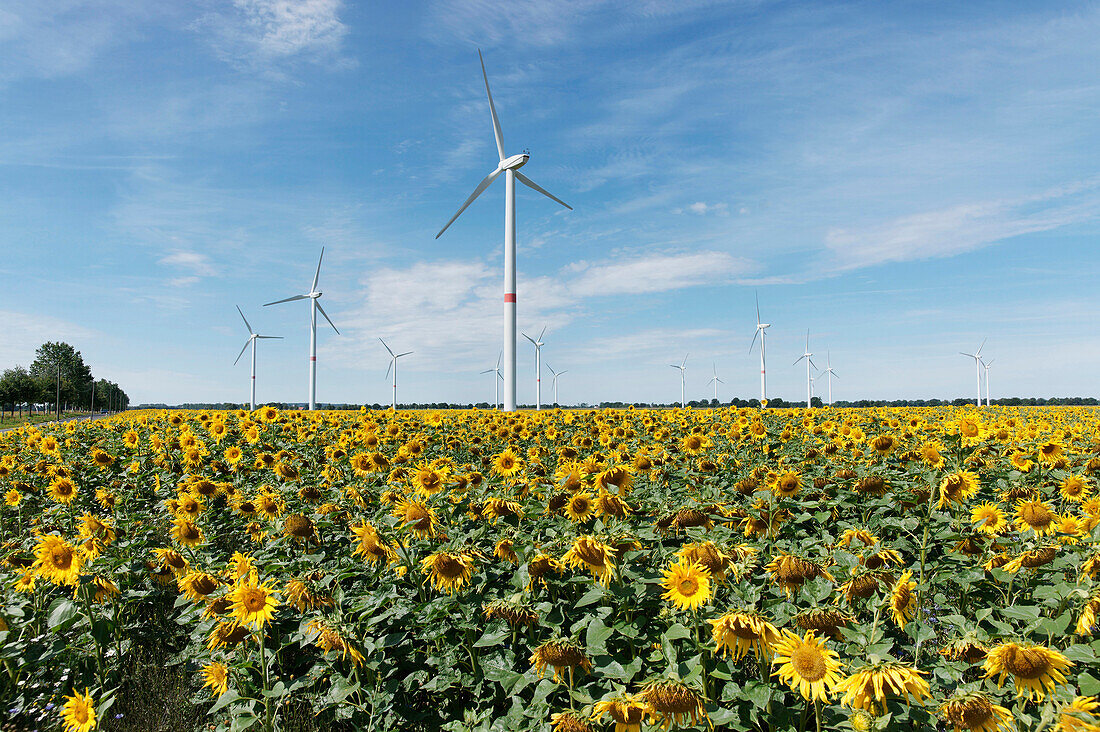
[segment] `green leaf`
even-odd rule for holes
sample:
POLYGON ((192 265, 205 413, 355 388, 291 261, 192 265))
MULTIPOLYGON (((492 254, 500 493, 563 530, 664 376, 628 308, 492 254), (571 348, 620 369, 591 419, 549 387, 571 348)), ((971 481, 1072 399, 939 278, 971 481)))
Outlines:
POLYGON ((742 698, 746 699, 759 709, 766 708, 771 698, 773 690, 771 686, 758 680, 751 680, 742 687, 741 694, 742 698))
POLYGON ((240 699, 240 695, 233 689, 228 689, 225 693, 221 694, 214 705, 208 713, 211 716, 228 705, 240 699))
POLYGON ((599 601, 604 597, 604 588, 598 584, 594 584, 578 601, 575 606, 578 608, 587 606, 599 601))
POLYGON ((1040 611, 1039 607, 1033 606, 1014 606, 1012 607, 1000 608, 999 612, 1004 617, 1032 622, 1038 620, 1040 611))
POLYGON ((1078 684, 1081 695, 1090 696, 1100 694, 1100 680, 1085 671, 1078 676, 1078 684))
POLYGON ((603 620, 597 617, 592 620, 587 629, 586 636, 586 643, 588 651, 591 655, 598 655, 606 653, 606 641, 614 633, 613 629, 608 627, 604 624, 603 620))
POLYGON ((669 628, 663 635, 664 638, 670 641, 689 638, 691 637, 690 631, 683 625, 679 623, 676 623, 669 628))
POLYGON ((505 626, 496 628, 491 627, 487 629, 480 639, 473 644, 473 647, 478 648, 489 647, 498 645, 511 635, 507 626, 505 626))
POLYGON ((50 607, 48 617, 48 624, 51 630, 68 623, 78 616, 79 612, 79 608, 72 600, 61 598, 53 602, 50 607))

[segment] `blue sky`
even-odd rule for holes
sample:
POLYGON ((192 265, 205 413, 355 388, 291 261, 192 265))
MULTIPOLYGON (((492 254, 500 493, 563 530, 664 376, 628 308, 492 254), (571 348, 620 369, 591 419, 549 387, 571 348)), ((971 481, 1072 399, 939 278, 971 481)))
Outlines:
MULTIPOLYGON (((336 0, 0 2, 0 361, 28 365, 42 340, 66 339, 81 349, 95 374, 121 382, 137 403, 247 399, 248 365, 231 365, 247 334, 233 307, 239 304, 258 331, 287 338, 260 344, 259 400, 306 400, 308 308, 301 302, 260 309, 262 303, 307 290, 323 244, 322 302, 343 333, 320 332, 318 400, 385 403, 387 355, 376 337, 415 354, 402 361, 401 400, 488 401, 501 337, 503 182, 498 180, 439 241, 432 238, 497 160, 476 50, 483 51, 509 154, 531 150, 525 174, 574 206, 572 213, 523 188, 518 195, 519 324, 523 330, 548 328, 543 361, 561 371, 561 401, 677 400, 680 375, 668 366, 688 353, 688 398, 709 398, 712 363, 723 380, 722 399, 758 393, 756 355, 749 355, 755 291, 769 323, 769 393, 791 400, 805 395, 804 370, 795 366, 808 327, 819 366, 831 354, 835 398, 955 397, 973 394, 973 363, 957 354, 987 340, 993 396, 1095 395, 1100 346, 1097 238, 1100 220, 1100 44, 1100 6, 1094 3, 856 3, 513 1, 353 3, 336 0)), ((533 348, 520 339, 519 401, 533 401, 533 348)))

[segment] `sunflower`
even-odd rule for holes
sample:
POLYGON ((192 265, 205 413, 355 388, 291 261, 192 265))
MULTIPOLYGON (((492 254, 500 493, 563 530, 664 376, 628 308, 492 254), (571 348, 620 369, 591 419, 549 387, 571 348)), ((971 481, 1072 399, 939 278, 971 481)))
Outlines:
POLYGON ((1074 664, 1058 651, 1044 646, 1011 642, 1004 642, 990 650, 984 663, 985 677, 997 676, 998 687, 1002 687, 1007 676, 1012 676, 1018 696, 1026 696, 1030 700, 1042 702, 1047 693, 1053 693, 1058 684, 1065 683, 1066 678, 1063 672, 1074 664))
POLYGON ((1066 500, 1079 503, 1087 499, 1090 494, 1088 479, 1084 476, 1070 475, 1065 478, 1061 483, 1060 488, 1060 493, 1066 500))
POLYGON ((604 714, 608 715, 615 724, 615 732, 640 732, 647 705, 640 695, 622 695, 596 702, 593 709, 594 714, 593 719, 598 721, 604 714))
POLYGON ((572 712, 563 712, 552 715, 551 720, 551 726, 552 732, 593 732, 592 728, 582 719, 572 712))
POLYGON ((207 573, 199 571, 194 571, 177 578, 177 586, 191 602, 198 604, 205 602, 206 598, 219 587, 219 581, 213 576, 207 573))
POLYGON ((425 496, 429 497, 441 492, 445 487, 446 474, 425 465, 420 465, 412 480, 413 487, 420 493, 425 496))
POLYGON ((326 653, 335 651, 340 654, 342 659, 349 660, 357 667, 364 663, 365 657, 354 645, 351 640, 343 635, 336 629, 319 620, 312 620, 307 627, 308 632, 319 634, 314 643, 326 653))
MULTIPOLYGON (((530 578, 526 589, 530 591, 536 582, 546 586, 546 581, 545 576, 549 573, 561 574, 564 570, 562 562, 547 554, 541 552, 529 561, 527 567, 529 578, 530 578)), ((579 563, 583 566, 583 562, 579 563)))
POLYGON ((508 478, 513 477, 519 473, 523 468, 523 464, 518 455, 509 448, 494 457, 492 463, 494 471, 500 476, 508 478))
POLYGON ((228 671, 225 665, 219 662, 211 662, 203 667, 202 671, 204 679, 204 686, 209 687, 213 693, 217 696, 224 694, 228 688, 228 671))
POLYGON ((222 648, 232 648, 251 635, 248 628, 232 620, 219 622, 212 630, 207 643, 207 648, 212 651, 222 648))
POLYGON ((813 631, 808 631, 803 638, 790 631, 784 631, 783 637, 774 646, 774 657, 771 664, 780 664, 779 669, 771 675, 780 677, 793 691, 799 691, 804 699, 826 701, 832 690, 840 680, 838 673, 842 666, 835 652, 826 648, 823 641, 817 639, 813 631))
POLYGON ((912 618, 916 605, 916 597, 914 593, 917 584, 911 581, 912 571, 907 569, 899 578, 893 588, 889 603, 893 619, 900 629, 904 630, 907 621, 912 618))
POLYGON ((942 468, 944 464, 944 459, 942 454, 943 446, 934 442, 930 442, 922 445, 919 450, 921 458, 929 467, 936 468, 942 468))
POLYGON ((1049 464, 1055 464, 1063 456, 1064 452, 1062 445, 1056 441, 1047 441, 1040 445, 1038 449, 1038 457, 1040 461, 1049 464))
POLYGON ((709 571, 701 565, 682 558, 665 571, 663 586, 666 591, 661 597, 672 602, 678 609, 695 611, 709 600, 712 595, 712 591, 709 571))
POLYGON ((437 517, 434 511, 426 502, 409 499, 402 499, 395 505, 392 515, 401 519, 404 527, 419 538, 433 537, 436 535, 437 517))
POLYGON ((1100 613, 1100 591, 1097 591, 1084 606, 1079 615, 1075 630, 1078 635, 1087 636, 1092 635, 1097 628, 1097 618, 1100 613))
POLYGON ((963 638, 954 640, 939 650, 940 655, 949 660, 958 661, 973 665, 984 660, 988 652, 988 648, 973 636, 969 635, 963 638))
POLYGON ((1016 452, 1011 455, 1010 462, 1013 468, 1021 472, 1026 473, 1030 471, 1033 465, 1032 461, 1025 453, 1016 452))
POLYGON ((36 557, 33 568, 37 575, 59 585, 77 585, 84 558, 80 551, 60 537, 53 535, 45 535, 40 538, 34 552, 36 557))
POLYGON ((72 480, 67 477, 57 477, 49 484, 49 496, 55 501, 65 504, 71 504, 77 493, 77 489, 72 480))
POLYGON ((60 712, 63 724, 64 732, 88 732, 96 727, 97 723, 93 699, 86 688, 84 694, 74 690, 71 696, 65 697, 66 701, 60 712))
POLYGON ((1030 529, 1039 537, 1053 532, 1057 516, 1045 502, 1034 500, 1017 502, 1015 511, 1016 517, 1014 522, 1018 531, 1025 532, 1030 529))
POLYGON ((1000 732, 1014 729, 1011 713, 1005 708, 995 704, 980 691, 955 695, 939 706, 938 711, 944 722, 954 727, 954 732, 1000 732))
POLYGON ((591 670, 592 664, 583 647, 574 641, 563 638, 557 638, 545 642, 532 653, 529 662, 535 667, 538 677, 543 679, 547 666, 553 668, 553 679, 561 680, 563 671, 569 672, 571 678, 574 669, 580 668, 585 671, 591 670))
POLYGON ((751 610, 740 610, 727 613, 716 619, 708 620, 712 627, 712 636, 716 646, 715 652, 732 655, 734 661, 740 661, 751 649, 758 661, 770 660, 773 648, 781 639, 778 629, 756 612, 751 610))
POLYGON ((980 429, 977 421, 969 417, 962 417, 957 424, 957 428, 960 435, 967 438, 974 438, 978 436, 980 432, 980 429))
POLYGON ((483 615, 487 620, 502 619, 514 628, 528 627, 538 623, 540 616, 538 612, 526 604, 516 601, 498 599, 484 605, 482 609, 483 615))
POLYGON ((282 603, 277 599, 275 591, 268 582, 260 583, 254 570, 247 578, 242 579, 232 591, 227 594, 236 621, 245 626, 253 627, 257 630, 262 630, 267 623, 273 619, 276 608, 282 603))
POLYGON ((979 488, 978 477, 969 471, 959 471, 948 475, 943 478, 939 487, 940 497, 937 507, 941 509, 952 503, 962 504, 974 494, 979 488))
POLYGON ((173 520, 171 532, 170 532, 173 539, 182 546, 190 547, 194 547, 203 543, 204 539, 204 535, 202 531, 196 524, 186 517, 178 517, 173 520))
POLYGON ((581 523, 585 522, 591 518, 595 512, 596 507, 591 493, 584 491, 575 494, 569 498, 564 507, 565 513, 571 521, 581 523))
POLYGON ((723 552, 711 541, 699 543, 691 543, 683 545, 675 555, 690 562, 700 564, 711 574, 712 578, 717 580, 725 578, 726 572, 730 565, 732 557, 723 552))
POLYGON ((971 509, 971 522, 979 531, 989 535, 994 535, 1001 532, 1009 525, 1004 513, 998 504, 987 502, 978 505, 971 509))
POLYGON ((797 494, 801 486, 801 479, 799 473, 792 471, 788 471, 779 475, 771 486, 771 491, 774 496, 778 498, 791 498, 797 494))
POLYGON ((577 538, 562 559, 570 567, 587 569, 595 577, 605 584, 609 583, 614 573, 615 568, 613 548, 595 537, 585 535, 577 538))
POLYGON ((7 491, 4 496, 4 500, 6 505, 14 507, 14 506, 18 506, 22 499, 22 494, 16 489, 12 488, 7 491))
POLYGON ((898 445, 897 438, 889 434, 881 434, 871 439, 868 444, 878 456, 883 457, 890 455, 898 445))
POLYGON ((646 684, 639 694, 647 705, 651 724, 655 724, 659 721, 662 729, 667 729, 673 725, 679 725, 690 720, 693 726, 705 722, 711 727, 709 717, 706 711, 706 702, 698 692, 679 681, 667 680, 656 680, 646 684))
POLYGON ((1097 732, 1100 728, 1100 700, 1095 696, 1077 696, 1071 703, 1063 706, 1059 713, 1058 721, 1052 732, 1097 732))
POLYGON ((838 683, 835 688, 844 695, 840 701, 843 705, 856 709, 864 709, 874 714, 879 704, 885 714, 887 698, 893 696, 900 697, 908 704, 911 698, 917 702, 930 695, 929 685, 921 676, 923 672, 896 662, 887 662, 864 666, 838 683))
POLYGON ((836 608, 811 608, 800 613, 794 617, 795 624, 801 629, 818 631, 839 640, 842 636, 839 628, 846 627, 854 621, 853 617, 836 608))
POLYGON ((808 580, 818 577, 822 577, 834 581, 833 577, 823 568, 815 562, 796 555, 781 553, 764 567, 772 576, 773 581, 777 582, 785 591, 789 597, 808 580))
POLYGON ((421 567, 423 574, 430 577, 433 586, 437 589, 450 594, 461 590, 463 584, 469 583, 474 567, 474 562, 472 556, 464 552, 459 553, 437 552, 421 559, 421 567))
POLYGON ((287 514, 287 516, 284 521, 284 534, 294 539, 309 540, 315 540, 316 536, 315 531, 315 527, 311 519, 306 515, 297 513, 287 514))

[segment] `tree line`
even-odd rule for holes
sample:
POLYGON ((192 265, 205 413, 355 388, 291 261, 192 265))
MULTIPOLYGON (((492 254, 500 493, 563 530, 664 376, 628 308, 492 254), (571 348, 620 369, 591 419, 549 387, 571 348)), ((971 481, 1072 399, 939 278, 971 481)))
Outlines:
POLYGON ((59 415, 65 411, 121 411, 129 407, 129 397, 118 384, 103 378, 95 379, 78 350, 66 342, 46 342, 36 349, 34 360, 29 368, 17 365, 0 373, 0 409, 14 414, 32 411, 40 407, 44 410, 56 410, 59 415))

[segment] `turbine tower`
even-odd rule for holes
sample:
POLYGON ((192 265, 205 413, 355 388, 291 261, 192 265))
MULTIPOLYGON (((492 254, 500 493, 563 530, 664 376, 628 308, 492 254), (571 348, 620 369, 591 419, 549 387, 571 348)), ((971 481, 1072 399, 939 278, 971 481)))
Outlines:
POLYGON ((717 402, 718 400, 718 384, 724 384, 725 382, 719 378, 716 373, 716 365, 712 363, 712 368, 713 376, 709 383, 712 383, 714 386, 714 401, 717 402))
POLYGON ((984 338, 979 348, 974 354, 970 354, 962 352, 960 354, 974 359, 976 371, 976 381, 977 389, 976 406, 981 407, 981 360, 980 355, 985 343, 987 339, 984 338))
POLYGON ((995 359, 992 359, 988 362, 982 361, 982 364, 985 374, 986 407, 990 407, 991 405, 989 393, 989 370, 995 359))
POLYGON ((833 402, 831 392, 831 384, 833 378, 839 378, 835 373, 831 366, 831 355, 827 350, 827 368, 822 373, 826 374, 828 387, 828 405, 832 406, 833 402))
POLYGON ((557 384, 559 376, 569 371, 565 370, 559 372, 555 371, 548 364, 547 367, 551 372, 553 374, 552 385, 554 397, 554 405, 558 407, 558 399, 557 384))
POLYGON ((391 368, 393 372, 393 379, 392 386, 393 390, 392 397, 392 408, 396 413, 397 395, 397 359, 404 356, 412 354, 413 352, 407 352, 395 354, 380 337, 379 339, 389 353, 391 357, 390 363, 386 373, 388 379, 391 368))
POLYGON ((770 324, 760 322, 760 315, 758 293, 756 299, 757 323, 756 330, 749 350, 750 354, 758 336, 760 339, 760 383, 761 394, 760 399, 761 405, 761 409, 765 408, 766 396, 765 342, 766 338, 766 329, 770 327, 770 324))
POLYGON ((493 409, 496 410, 499 404, 499 382, 503 380, 503 377, 500 372, 500 363, 503 352, 498 355, 498 359, 494 368, 479 372, 482 374, 493 373, 496 375, 494 379, 494 396, 493 409))
POLYGON ((301 294, 280 300, 263 304, 265 306, 306 299, 310 300, 310 344, 309 367, 309 410, 316 410, 316 367, 317 355, 316 346, 317 314, 318 310, 338 335, 340 333, 320 304, 319 299, 323 294, 317 288, 321 264, 323 259, 324 247, 322 248, 315 275, 309 293, 305 295, 301 294))
POLYGON ((670 364, 671 367, 679 369, 681 373, 681 408, 686 408, 685 397, 685 382, 686 360, 690 354, 686 354, 685 357, 680 365, 670 364))
POLYGON ((259 335, 253 332, 250 325, 244 315, 239 306, 236 307, 242 318, 250 335, 234 363, 236 365, 250 344, 252 348, 251 357, 251 380, 250 403, 250 411, 256 410, 256 341, 259 339, 282 339, 282 337, 259 335))
POLYGON ((810 367, 817 368, 812 361, 812 354, 809 350, 809 328, 806 337, 806 348, 804 354, 792 364, 796 366, 799 361, 806 360, 807 388, 807 409, 812 409, 812 391, 813 381, 810 367))
POLYGON ((546 327, 545 325, 537 340, 531 338, 526 333, 521 333, 523 337, 530 341, 535 347, 536 404, 536 411, 541 410, 541 347, 545 345, 542 339, 545 333, 546 327))
POLYGON ((492 119, 495 140, 499 158, 496 168, 483 179, 450 220, 436 235, 437 240, 475 199, 503 172, 506 180, 505 196, 504 245, 504 348, 502 352, 506 355, 504 373, 504 411, 514 411, 516 407, 516 262, 515 186, 517 180, 570 210, 570 206, 533 182, 518 170, 530 159, 527 153, 505 156, 501 129, 489 87, 483 60, 479 52, 492 119))

